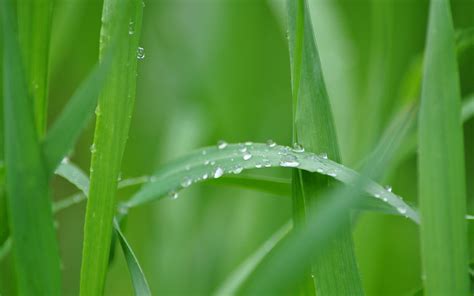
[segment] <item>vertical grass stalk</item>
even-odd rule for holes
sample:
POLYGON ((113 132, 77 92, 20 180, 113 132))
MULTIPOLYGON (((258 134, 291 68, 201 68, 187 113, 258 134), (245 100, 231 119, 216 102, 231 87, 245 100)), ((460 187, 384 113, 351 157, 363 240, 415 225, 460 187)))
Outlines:
POLYGON ((81 271, 80 295, 99 295, 103 293, 108 263, 113 219, 115 210, 117 182, 120 172, 122 158, 128 134, 135 96, 138 42, 140 33, 143 7, 141 0, 125 0, 121 1, 105 0, 103 8, 100 42, 101 59, 109 47, 113 46, 115 50, 111 70, 99 99, 96 115, 96 125, 93 144, 91 148, 92 156, 90 172, 91 180, 85 220, 82 266, 81 271))
POLYGON ((419 119, 419 191, 421 218, 421 240, 425 295, 469 295, 467 236, 467 231, 465 218, 466 210, 466 198, 463 137, 461 116, 460 91, 455 45, 454 30, 448 0, 431 0, 424 68, 421 105, 419 119))
POLYGON ((27 82, 16 30, 17 26, 12 0, 2 0, 2 10, 4 45, 3 55, 5 151, 9 222, 12 237, 19 295, 60 295, 60 264, 59 253, 53 221, 51 202, 48 195, 48 179, 44 164, 41 147, 38 137, 31 100, 27 87, 27 82))
MULTIPOLYGON (((294 1, 289 0, 287 4, 288 8, 289 38, 294 116, 294 140, 310 152, 325 153, 330 158, 338 162, 341 161, 330 104, 323 77, 320 60, 315 41, 310 17, 306 1, 302 0, 294 1)), ((314 281, 307 275, 303 287, 303 293, 311 295, 316 290, 317 294, 326 295, 363 294, 353 247, 351 232, 350 217, 348 214, 344 218, 344 226, 324 256, 318 256, 312 264, 312 274, 314 281)), ((320 202, 319 198, 326 189, 330 188, 333 181, 326 176, 299 171, 295 171, 293 177, 293 198, 295 225, 304 224, 309 214, 308 209, 320 202)))

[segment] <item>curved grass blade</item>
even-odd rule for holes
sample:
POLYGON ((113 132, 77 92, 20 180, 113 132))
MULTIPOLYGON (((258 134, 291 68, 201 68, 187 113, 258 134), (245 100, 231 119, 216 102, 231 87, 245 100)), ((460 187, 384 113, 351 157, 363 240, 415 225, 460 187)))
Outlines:
POLYGON ((471 95, 464 99, 462 103, 461 116, 463 122, 465 122, 472 118, 474 115, 474 94, 471 94, 471 95))
POLYGON ((103 293, 110 251, 117 185, 123 153, 125 149, 133 108, 135 96, 137 65, 137 57, 142 58, 138 45, 141 27, 143 9, 142 0, 125 0, 121 1, 105 0, 103 6, 100 46, 101 62, 108 49, 114 46, 116 51, 113 57, 111 70, 99 99, 96 115, 96 125, 92 149, 91 166, 91 181, 84 227, 84 236, 80 286, 80 295, 97 295, 103 293), (129 34, 129 24, 134 25, 133 34, 129 34))
POLYGON ((112 51, 109 51, 101 63, 94 68, 87 78, 76 91, 64 109, 51 128, 49 129, 43 142, 43 149, 45 157, 45 161, 49 172, 52 174, 59 163, 72 149, 81 132, 85 127, 90 119, 97 104, 97 99, 111 64, 112 56, 112 51))
POLYGON ((34 115, 27 89, 27 82, 23 68, 21 52, 15 32, 16 20, 13 10, 13 4, 11 0, 4 0, 1 9, 3 23, 4 49, 3 63, 4 69, 4 88, 5 152, 7 183, 7 196, 8 200, 10 229, 12 237, 19 295, 59 295, 61 290, 60 261, 48 189, 48 180, 44 166, 41 148, 38 138, 34 115))
MULTIPOLYGON (((311 172, 316 172, 333 178, 346 184, 353 184, 360 174, 323 156, 307 152, 298 152, 289 147, 274 145, 246 143, 248 144, 232 144, 223 149, 212 147, 201 149, 165 166, 150 178, 150 182, 144 186, 122 205, 122 207, 131 208, 157 200, 169 195, 175 197, 178 190, 188 187, 194 183, 217 178, 227 174, 238 174, 244 170, 274 167, 296 168, 311 172)), ((419 219, 416 212, 392 192, 368 179, 364 190, 372 196, 386 203, 403 215, 418 223, 419 219)))
POLYGON ((217 295, 235 295, 238 290, 248 278, 249 276, 262 261, 274 248, 283 238, 287 236, 292 228, 292 223, 293 222, 289 221, 279 229, 267 240, 253 253, 233 272, 229 275, 227 279, 221 285, 214 294, 217 295))
POLYGON ((463 137, 460 112, 461 108, 461 101, 453 27, 449 1, 445 0, 431 0, 428 30, 419 122, 419 155, 418 159, 419 175, 419 199, 421 218, 421 249, 424 274, 424 290, 427 295, 445 295, 450 294, 469 295, 467 226, 464 218, 466 213, 466 193, 464 164, 463 137))
POLYGON ((152 295, 147 282, 144 274, 132 249, 121 230, 118 222, 114 219, 114 227, 116 232, 125 257, 133 284, 135 295, 144 296, 152 295))
POLYGON ((236 187, 250 189, 279 196, 291 196, 292 191, 291 188, 291 180, 280 178, 258 175, 228 175, 224 177, 209 183, 216 185, 234 186, 236 187))

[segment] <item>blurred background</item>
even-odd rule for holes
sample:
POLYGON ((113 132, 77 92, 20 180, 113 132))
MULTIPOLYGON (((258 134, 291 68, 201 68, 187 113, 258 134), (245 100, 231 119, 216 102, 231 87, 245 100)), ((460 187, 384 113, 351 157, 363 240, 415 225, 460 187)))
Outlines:
MULTIPOLYGON (((214 145, 220 139, 232 142, 274 140, 280 144, 291 144, 291 97, 284 0, 144 0, 144 19, 141 45, 145 50, 145 59, 139 60, 136 106, 122 169, 122 178, 148 175, 164 163, 202 146, 214 145)), ((316 38, 334 114, 343 161, 346 165, 354 167, 372 150, 387 124, 408 102, 418 100, 417 95, 405 97, 409 71, 424 48, 428 11, 428 0, 309 0, 316 38)), ((291 217, 291 199, 235 188, 205 184, 199 184, 183 191, 177 200, 165 200, 133 210, 130 214, 125 232, 141 263, 152 290, 155 295, 209 295, 254 250, 291 217)), ((357 218, 354 229, 356 252, 367 295, 407 295, 421 286, 421 276, 417 227, 405 218, 364 213, 357 218)), ((101 9, 101 1, 83 0, 57 0, 54 13, 50 65, 50 123, 57 116, 75 89, 97 61, 101 9)), ((85 204, 80 204, 57 214, 62 259, 64 296, 78 293, 85 204)), ((387 173, 382 183, 392 185, 394 191, 409 202, 417 203, 416 155, 411 155, 387 173)), ((116 258, 110 268, 106 291, 107 295, 132 295, 131 283, 121 250, 117 249, 116 258)), ((474 147, 474 119, 465 124, 467 180, 471 214, 474 195, 474 147)), ((460 29, 474 26, 474 0, 451 1, 455 28, 460 29)), ((459 57, 463 96, 474 93, 474 52, 471 48, 459 57)), ((92 121, 81 138, 71 159, 88 172, 94 123, 92 121)), ((12 274, 8 270, 12 258, 8 257, 0 265, 0 290, 7 294, 14 293, 12 274)), ((75 188, 57 177, 52 184, 54 199, 61 199, 75 192, 75 188)), ((270 169, 259 173, 290 178, 290 170, 270 169)), ((120 191, 120 198, 128 198, 133 191, 120 191)))

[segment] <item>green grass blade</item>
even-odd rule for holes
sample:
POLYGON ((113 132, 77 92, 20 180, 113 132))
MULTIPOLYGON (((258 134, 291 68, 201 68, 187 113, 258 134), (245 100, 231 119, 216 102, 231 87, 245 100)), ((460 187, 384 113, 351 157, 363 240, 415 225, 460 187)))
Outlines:
MULTIPOLYGON (((341 161, 333 119, 329 100, 325 85, 318 51, 316 45, 307 2, 303 0, 294 1, 290 0, 287 3, 288 11, 289 39, 294 115, 294 140, 309 151, 317 153, 325 153, 337 162, 341 161)), ((319 257, 318 261, 312 263, 312 273, 314 280, 307 275, 306 285, 315 286, 317 294, 327 295, 334 294, 363 294, 363 290, 354 253, 349 215, 343 218, 345 226, 339 237, 334 240, 326 255, 319 257)), ((314 203, 318 203, 322 191, 331 186, 332 180, 326 176, 300 171, 296 171, 294 175, 293 184, 295 188, 293 199, 295 218, 295 226, 298 227, 298 220, 303 221, 308 218, 307 208, 314 203)), ((311 290, 308 294, 314 294, 311 290)))
MULTIPOLYGON (((90 185, 87 176, 83 171, 73 164, 69 162, 62 162, 55 173, 64 178, 77 187, 82 193, 80 194, 76 194, 69 198, 60 202, 55 203, 53 208, 55 212, 64 209, 85 199, 88 194, 90 185)), ((124 254, 131 277, 134 290, 136 295, 151 295, 151 293, 146 278, 132 249, 121 230, 119 224, 116 219, 114 219, 113 226, 117 235, 124 254)))
MULTIPOLYGON (((138 191, 126 202, 121 206, 131 208, 161 199, 167 196, 176 198, 178 191, 195 183, 218 178, 225 175, 238 174, 244 170, 274 167, 296 168, 310 172, 314 172, 331 177, 345 184, 354 184, 360 175, 354 171, 323 156, 308 152, 296 151, 289 147, 274 145, 270 146, 266 144, 229 144, 223 150, 216 147, 210 147, 204 148, 164 166, 151 177, 149 182, 138 191)), ((418 222, 418 214, 399 197, 372 181, 367 181, 367 185, 364 189, 367 193, 391 206, 413 221, 418 222)))
POLYGON ((3 0, 2 5, 2 14, 4 35, 4 54, 3 58, 4 86, 5 153, 7 181, 7 192, 10 228, 12 236, 19 295, 59 295, 61 286, 60 273, 59 253, 54 226, 50 200, 48 194, 48 181, 42 157, 42 153, 37 134, 31 102, 27 89, 27 82, 23 70, 21 54, 17 38, 14 31, 16 20, 13 13, 12 0, 3 0))
POLYGON ((422 89, 422 95, 419 119, 419 198, 421 218, 421 237, 423 269, 425 274, 424 287, 426 295, 469 295, 467 236, 466 222, 464 218, 466 214, 466 197, 464 163, 463 138, 460 111, 460 92, 453 26, 448 0, 431 0, 422 89))
POLYGON ((43 148, 48 171, 52 174, 62 158, 66 156, 72 150, 75 143, 81 132, 85 127, 90 119, 97 104, 97 98, 104 82, 111 62, 110 51, 108 55, 101 64, 96 66, 89 76, 76 91, 63 111, 53 125, 48 131, 43 143, 43 148))
POLYGON ((218 179, 213 182, 210 182, 210 184, 230 186, 254 190, 275 195, 280 196, 291 196, 291 180, 280 178, 266 176, 260 175, 228 175, 223 178, 218 179))
POLYGON ((114 227, 119 239, 120 244, 126 260, 133 284, 135 295, 144 296, 151 295, 151 292, 147 282, 144 274, 132 249, 122 232, 118 223, 114 220, 114 227))
POLYGON ((288 222, 280 228, 253 253, 234 271, 230 274, 228 278, 223 282, 214 294, 217 295, 235 295, 237 291, 238 291, 258 265, 262 262, 282 239, 287 236, 292 228, 292 222, 288 222))
POLYGON ((474 94, 471 94, 471 95, 464 99, 463 103, 462 101, 461 117, 463 122, 465 122, 472 118, 474 115, 474 94))
POLYGON ((22 55, 25 65, 25 70, 29 94, 33 99, 35 122, 38 134, 42 138, 46 129, 47 120, 48 82, 48 73, 49 51, 53 6, 53 0, 17 0, 18 25, 19 37, 22 55))
POLYGON ((104 0, 101 34, 101 57, 113 45, 115 50, 110 73, 99 98, 96 125, 92 150, 91 173, 91 181, 84 228, 84 237, 80 287, 80 295, 97 295, 103 292, 109 257, 117 183, 120 172, 122 158, 127 138, 134 103, 136 82, 137 52, 141 26, 143 5, 141 0, 134 0, 120 1, 104 0), (135 25, 134 34, 129 34, 129 24, 135 25), (110 39, 114 36, 119 38, 115 41, 110 39))

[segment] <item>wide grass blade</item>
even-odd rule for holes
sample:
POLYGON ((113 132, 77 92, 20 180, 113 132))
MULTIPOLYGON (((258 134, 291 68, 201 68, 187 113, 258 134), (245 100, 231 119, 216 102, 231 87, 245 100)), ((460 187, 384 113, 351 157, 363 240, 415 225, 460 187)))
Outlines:
MULTIPOLYGON (((288 16, 288 30, 292 84, 293 106, 294 110, 293 137, 295 142, 303 146, 308 151, 318 153, 325 153, 337 162, 341 162, 336 133, 329 100, 324 81, 321 64, 314 36, 307 0, 287 0, 288 16)), ((317 294, 327 295, 334 294, 364 294, 359 274, 353 246, 350 221, 350 215, 341 218, 345 227, 327 250, 327 255, 318 257, 317 261, 313 262, 311 275, 308 275, 303 286, 315 287, 317 294)), ((326 176, 306 172, 299 170, 293 173, 293 207, 295 223, 295 228, 304 223, 310 213, 306 210, 313 204, 319 203, 320 193, 331 186, 332 180, 326 176)), ((306 288, 306 294, 312 295, 315 291, 310 291, 306 288)), ((312 261, 308 257, 308 262, 312 261)))
MULTIPOLYGON (((204 148, 181 158, 164 166, 151 177, 149 182, 138 191, 127 201, 120 206, 126 208, 131 208, 167 197, 176 198, 180 190, 188 187, 195 183, 218 178, 227 175, 238 174, 244 170, 274 167, 295 168, 328 176, 346 184, 353 184, 361 176, 351 169, 328 159, 325 155, 319 156, 313 153, 296 150, 285 146, 251 143, 245 144, 229 144, 225 148, 211 147, 204 148)), ((418 214, 402 200, 392 192, 372 181, 367 181, 364 189, 367 193, 385 203, 413 221, 418 222, 418 214)))
POLYGON ((419 199, 421 218, 421 233, 422 259, 424 274, 424 290, 427 295, 469 295, 469 290, 467 239, 466 216, 466 197, 463 142, 461 118, 460 90, 457 65, 454 32, 448 0, 431 0, 430 13, 427 37, 419 123, 419 199))
POLYGON ((100 41, 101 59, 111 46, 115 47, 111 70, 99 99, 96 115, 96 125, 93 145, 91 149, 92 154, 91 167, 91 181, 84 228, 84 237, 80 287, 80 295, 97 295, 103 293, 109 257, 110 245, 118 177, 120 173, 122 157, 127 139, 134 104, 136 83, 137 53, 139 58, 143 57, 138 45, 141 28, 143 6, 141 0, 127 0, 121 1, 105 0, 103 6, 101 37, 100 41), (113 40, 116 35, 118 40, 113 40))
POLYGON ((46 129, 47 119, 48 91, 48 74, 49 52, 53 6, 53 0, 17 0, 18 27, 20 46, 25 68, 25 73, 29 94, 33 100, 35 123, 39 137, 43 136, 46 129))
POLYGON ((17 277, 19 295, 59 295, 61 286, 59 253, 54 226, 50 200, 48 194, 48 180, 44 165, 41 147, 38 138, 32 106, 28 91, 19 44, 15 33, 16 19, 14 15, 12 1, 4 0, 2 4, 2 10, 4 45, 3 65, 4 89, 4 103, 5 153, 7 181, 7 192, 10 228, 13 240, 15 264, 17 277))
POLYGON ((110 67, 112 51, 110 51, 102 63, 96 66, 88 77, 76 91, 59 117, 48 131, 43 143, 43 148, 45 156, 45 160, 49 173, 52 174, 59 163, 72 149, 80 134, 87 124, 92 115, 97 103, 97 99, 110 67))

